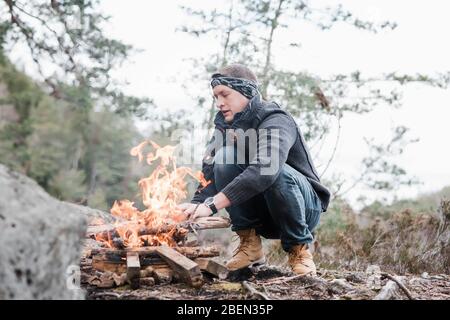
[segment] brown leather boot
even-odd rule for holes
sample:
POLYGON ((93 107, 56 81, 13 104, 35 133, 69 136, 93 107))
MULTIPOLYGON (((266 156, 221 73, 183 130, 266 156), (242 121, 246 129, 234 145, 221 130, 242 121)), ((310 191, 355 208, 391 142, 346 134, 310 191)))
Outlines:
POLYGON ((300 275, 305 275, 307 274, 312 275, 316 275, 316 267, 313 261, 312 255, 308 248, 308 244, 302 244, 293 246, 289 254, 289 258, 288 262, 293 272, 300 275))
POLYGON ((240 243, 238 247, 235 251, 232 258, 227 262, 226 267, 230 270, 235 270, 247 267, 250 267, 256 264, 261 264, 265 262, 265 257, 262 249, 262 245, 260 237, 256 234, 255 229, 249 229, 247 230, 240 230, 236 232, 240 239, 240 243))

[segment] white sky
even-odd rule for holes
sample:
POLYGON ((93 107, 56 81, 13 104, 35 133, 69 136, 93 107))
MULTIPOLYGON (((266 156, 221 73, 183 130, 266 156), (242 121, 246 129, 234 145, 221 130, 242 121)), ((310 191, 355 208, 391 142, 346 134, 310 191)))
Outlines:
MULTIPOLYGON (((357 30, 344 24, 325 32, 313 27, 305 27, 301 29, 290 29, 276 36, 274 52, 275 63, 279 66, 293 70, 302 70, 325 77, 330 74, 343 73, 359 70, 364 74, 373 75, 394 71, 414 73, 446 72, 450 70, 450 42, 448 41, 450 2, 445 0, 432 0, 425 2, 417 0, 399 0, 395 1, 379 0, 348 0, 336 1, 314 0, 314 5, 319 7, 325 4, 335 5, 339 3, 362 18, 377 20, 394 20, 399 26, 393 31, 376 34, 357 30), (290 42, 301 42, 302 46, 299 50, 289 50, 283 45, 290 42)), ((143 50, 132 57, 132 61, 117 72, 117 76, 130 82, 126 92, 142 96, 150 96, 160 106, 171 108, 190 105, 191 101, 177 79, 188 78, 191 65, 187 58, 199 56, 215 50, 210 41, 196 39, 174 30, 189 18, 177 7, 181 4, 191 6, 212 6, 221 3, 216 1, 137 1, 106 0, 101 3, 105 12, 113 17, 107 31, 110 35, 143 50)), ((424 184, 408 189, 397 190, 396 195, 402 197, 437 190, 450 183, 450 149, 447 141, 450 137, 449 121, 450 117, 450 89, 445 90, 414 84, 404 87, 403 106, 399 111, 381 107, 367 116, 351 116, 343 120, 340 143, 336 157, 327 173, 342 172, 348 177, 357 176, 360 162, 365 153, 363 137, 374 137, 380 141, 386 141, 393 125, 405 125, 411 129, 410 136, 420 138, 419 142, 408 147, 398 161, 410 174, 419 178, 424 184)), ((359 196, 358 189, 349 196, 354 201, 359 196)), ((326 141, 330 153, 334 140, 326 141)), ((206 83, 198 83, 199 88, 208 88, 206 83)), ((371 198, 378 196, 374 193, 365 193, 371 198)))

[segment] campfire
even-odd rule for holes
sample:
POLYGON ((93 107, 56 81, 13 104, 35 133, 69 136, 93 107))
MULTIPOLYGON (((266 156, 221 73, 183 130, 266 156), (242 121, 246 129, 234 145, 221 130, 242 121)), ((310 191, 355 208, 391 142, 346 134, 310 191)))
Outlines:
POLYGON ((127 282, 134 288, 139 287, 140 283, 166 283, 176 278, 193 286, 200 286, 203 282, 201 270, 219 277, 226 277, 227 269, 222 265, 210 258, 219 256, 219 249, 215 247, 202 247, 196 246, 196 241, 187 242, 187 237, 191 232, 197 234, 198 230, 229 227, 229 220, 221 217, 211 217, 201 218, 191 222, 176 206, 187 197, 187 185, 186 178, 190 177, 198 181, 204 188, 211 182, 206 180, 200 171, 195 173, 188 167, 177 167, 176 159, 173 155, 175 147, 171 146, 162 147, 152 141, 145 141, 130 150, 130 154, 138 158, 139 162, 145 161, 149 165, 153 165, 160 161, 149 176, 141 179, 138 183, 141 193, 144 210, 139 210, 131 200, 119 200, 115 201, 110 211, 115 220, 114 224, 96 220, 88 228, 87 237, 97 241, 102 247, 90 250, 89 255, 93 268, 100 271, 113 273, 114 282, 118 285, 127 282), (144 152, 145 148, 151 148, 153 151, 144 152))

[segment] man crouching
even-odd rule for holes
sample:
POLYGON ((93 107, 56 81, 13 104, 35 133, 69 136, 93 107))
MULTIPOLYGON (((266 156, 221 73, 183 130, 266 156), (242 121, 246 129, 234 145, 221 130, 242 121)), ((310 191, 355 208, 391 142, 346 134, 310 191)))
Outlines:
POLYGON ((214 214, 225 207, 231 218, 232 230, 238 234, 240 243, 232 258, 226 263, 229 270, 235 270, 266 262, 260 236, 270 239, 280 239, 283 249, 289 253, 289 263, 294 273, 316 275, 316 269, 309 247, 313 240, 313 230, 317 227, 322 212, 326 211, 330 198, 330 192, 321 183, 300 130, 291 115, 280 107, 277 103, 264 101, 259 92, 257 79, 254 73, 247 67, 239 64, 233 64, 222 68, 216 73, 212 75, 211 84, 218 111, 214 121, 215 132, 207 147, 202 169, 205 179, 212 182, 205 187, 199 186, 191 202, 178 206, 192 219, 214 214))

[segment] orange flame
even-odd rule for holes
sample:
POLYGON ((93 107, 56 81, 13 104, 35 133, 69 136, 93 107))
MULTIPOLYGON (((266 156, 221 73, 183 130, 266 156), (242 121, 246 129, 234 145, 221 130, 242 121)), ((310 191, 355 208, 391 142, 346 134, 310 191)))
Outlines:
MULTIPOLYGON (((140 163, 145 158, 148 165, 150 165, 159 159, 160 163, 148 177, 140 179, 138 183, 142 196, 142 201, 146 209, 141 211, 135 207, 133 202, 126 200, 115 201, 110 211, 112 215, 120 220, 115 226, 115 234, 125 247, 138 247, 146 245, 164 245, 174 246, 178 245, 173 235, 176 231, 175 224, 187 219, 176 206, 187 196, 185 177, 189 175, 198 181, 204 189, 212 181, 206 181, 201 171, 193 173, 189 167, 176 167, 176 159, 173 155, 175 147, 170 145, 162 147, 150 140, 146 140, 130 150, 130 155, 137 156, 140 163), (149 230, 157 230, 156 233, 140 235, 142 229, 149 230), (153 148, 154 152, 148 152, 144 157, 144 148, 149 145, 153 148), (174 226, 168 231, 161 228, 170 225, 174 226)), ((96 235, 96 240, 104 243, 109 247, 115 247, 114 239, 111 239, 111 233, 96 235)))

